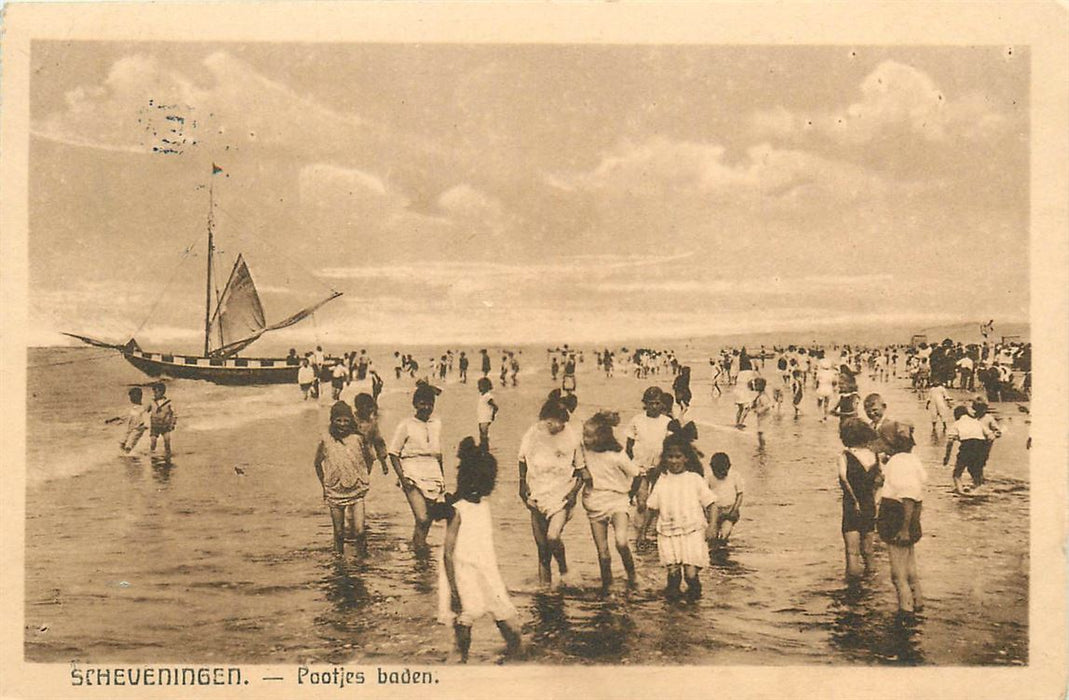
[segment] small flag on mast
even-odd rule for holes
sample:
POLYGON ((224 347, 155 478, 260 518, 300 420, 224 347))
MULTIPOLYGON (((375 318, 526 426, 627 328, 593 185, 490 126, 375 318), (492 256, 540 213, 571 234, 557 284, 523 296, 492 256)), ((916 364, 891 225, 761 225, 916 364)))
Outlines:
POLYGON ((212 175, 215 175, 223 172, 223 169, 217 165, 213 162, 212 167, 212 175))

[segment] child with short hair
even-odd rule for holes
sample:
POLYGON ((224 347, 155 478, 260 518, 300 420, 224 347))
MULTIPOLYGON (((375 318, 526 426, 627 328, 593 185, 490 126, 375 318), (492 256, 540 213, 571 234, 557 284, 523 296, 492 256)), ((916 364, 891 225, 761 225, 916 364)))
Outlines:
POLYGON ((636 415, 629 422, 625 432, 626 437, 625 450, 634 463, 639 473, 633 482, 631 492, 637 506, 638 534, 638 543, 643 541, 649 525, 649 519, 646 513, 646 502, 656 477, 655 468, 660 459, 662 443, 669 432, 668 428, 671 418, 665 414, 665 403, 662 396, 663 392, 657 386, 650 386, 644 392, 642 398, 644 412, 636 415))
POLYGON ((149 415, 149 409, 142 405, 143 393, 141 387, 133 387, 128 392, 128 397, 132 406, 127 417, 127 431, 120 445, 124 453, 130 453, 136 445, 148 427, 149 415))
POLYGON ((365 458, 370 472, 371 466, 376 459, 379 461, 384 475, 388 475, 389 471, 387 460, 388 452, 378 422, 378 406, 373 396, 361 392, 354 397, 355 423, 356 431, 361 437, 363 441, 365 458))
POLYGON ((647 502, 648 510, 658 515, 657 529, 659 559, 667 567, 666 597, 675 598, 681 596, 680 585, 685 578, 687 584, 687 597, 693 600, 701 596, 700 570, 709 562, 709 551, 706 543, 715 533, 715 512, 716 496, 700 474, 702 465, 690 441, 684 435, 672 434, 663 440, 659 467, 663 473, 659 477, 647 502), (699 469, 697 473, 691 470, 695 466, 699 469))
POLYGON ((352 411, 346 403, 339 401, 331 407, 329 432, 319 442, 314 460, 315 470, 323 489, 323 497, 329 508, 332 522, 334 550, 337 554, 343 554, 346 535, 350 535, 362 551, 365 547, 365 514, 364 499, 368 490, 370 466, 366 459, 364 442, 356 429, 356 421, 352 411))
MULTIPOLYGON (((942 381, 936 380, 932 385, 929 391, 925 409, 930 412, 931 421, 933 434, 937 432, 936 424, 941 422, 943 431, 946 432, 948 420, 951 414, 950 405, 952 401, 942 381)), ((955 409, 955 421, 958 413, 955 409)))
POLYGON ((790 388, 792 396, 792 403, 794 411, 794 417, 798 418, 800 414, 800 405, 803 399, 804 391, 804 375, 802 369, 795 369, 792 373, 791 377, 790 388))
POLYGON ((446 500, 452 504, 448 511, 442 563, 439 569, 439 605, 438 620, 444 624, 452 624, 454 629, 455 649, 461 663, 467 663, 471 642, 471 629, 473 621, 487 614, 492 614, 507 645, 506 653, 511 655, 521 651, 522 641, 517 612, 510 600, 498 566, 493 541, 493 522, 488 498, 496 483, 497 463, 494 457, 476 444, 471 436, 462 439, 458 449, 457 492, 446 500))
POLYGON ((479 392, 476 409, 479 435, 479 444, 484 450, 489 450, 489 427, 494 421, 499 410, 492 393, 492 381, 486 377, 477 379, 477 388, 479 392))
POLYGON ((765 427, 771 415, 771 411, 775 404, 773 400, 767 393, 767 381, 762 377, 758 376, 752 379, 753 390, 757 393, 750 407, 756 418, 756 426, 758 441, 758 445, 762 447, 765 445, 764 434, 765 427))
POLYGON ((728 539, 739 519, 744 487, 742 478, 737 471, 731 471, 730 457, 724 452, 716 452, 710 459, 711 478, 707 482, 716 497, 716 516, 715 527, 710 544, 715 548, 725 547, 728 539))
POLYGON ((150 451, 155 451, 159 437, 163 437, 165 457, 171 457, 171 434, 177 425, 177 415, 171 402, 166 396, 166 385, 160 381, 152 385, 154 397, 149 409, 150 419, 150 451))
POLYGON ((389 446, 389 457, 407 499, 414 518, 412 545, 417 552, 426 551, 426 540, 431 524, 428 506, 439 500, 444 491, 444 478, 441 447, 441 420, 432 416, 439 389, 421 380, 417 382, 412 398, 414 415, 398 423, 389 446))
POLYGON ((994 436, 977 420, 968 414, 967 406, 959 405, 954 408, 954 422, 946 432, 947 441, 943 461, 944 466, 948 465, 955 442, 959 444, 953 473, 954 491, 962 495, 974 491, 983 484, 983 470, 988 450, 988 440, 993 440, 994 436), (963 485, 961 477, 967 469, 972 479, 972 489, 963 485))
POLYGON ((620 423, 619 415, 614 412, 600 411, 583 424, 583 446, 588 477, 582 496, 582 502, 587 514, 598 555, 603 594, 608 594, 612 580, 612 569, 608 538, 609 524, 613 527, 615 544, 626 572, 629 587, 634 587, 636 582, 635 565, 629 545, 629 493, 632 480, 639 475, 639 469, 628 457, 614 435, 613 428, 620 423))
POLYGON ((897 592, 899 612, 905 616, 923 610, 923 600, 913 545, 922 538, 921 515, 924 488, 927 482, 927 473, 922 463, 912 452, 914 444, 912 424, 897 421, 889 432, 888 445, 891 456, 883 467, 884 480, 878 514, 877 531, 883 541, 887 544, 892 580, 897 592))

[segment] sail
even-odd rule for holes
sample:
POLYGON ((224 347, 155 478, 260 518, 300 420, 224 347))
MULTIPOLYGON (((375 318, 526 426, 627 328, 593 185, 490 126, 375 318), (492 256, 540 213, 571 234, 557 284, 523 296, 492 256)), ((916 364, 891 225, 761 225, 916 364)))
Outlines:
POLYGON ((212 352, 212 356, 226 357, 234 355, 250 345, 267 332, 277 330, 291 326, 308 317, 325 304, 342 295, 342 293, 334 291, 330 296, 311 306, 305 308, 279 322, 264 327, 252 334, 239 340, 235 340, 220 347, 212 352))
POLYGON ((243 256, 239 254, 216 308, 211 324, 210 336, 213 356, 220 354, 220 350, 237 339, 242 339, 261 332, 266 328, 266 322, 263 308, 247 265, 244 260, 243 256))

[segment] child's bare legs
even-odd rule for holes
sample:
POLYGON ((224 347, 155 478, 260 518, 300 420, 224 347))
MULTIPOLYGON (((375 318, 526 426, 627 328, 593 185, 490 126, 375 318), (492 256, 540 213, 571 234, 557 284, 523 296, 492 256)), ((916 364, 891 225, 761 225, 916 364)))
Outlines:
POLYGON ((700 568, 692 565, 683 565, 683 574, 688 586, 687 593, 687 597, 692 600, 699 598, 701 595, 702 588, 699 576, 700 568))
POLYGON ((467 663, 472 638, 471 635, 471 626, 455 623, 454 628, 455 649, 461 663, 467 663))
POLYGON ((628 539, 629 533, 629 515, 625 512, 618 512, 613 515, 612 522, 616 547, 622 561, 628 580, 628 585, 632 587, 636 584, 636 573, 635 566, 628 539))
POLYGON ((345 507, 331 505, 329 506, 333 529, 333 544, 335 553, 339 554, 343 553, 344 549, 345 515, 345 507))
POLYGON ((516 618, 510 618, 505 620, 498 620, 496 624, 506 643, 506 655, 512 656, 518 653, 522 650, 522 635, 519 623, 516 618))
POLYGON ((871 573, 874 568, 875 537, 875 533, 870 531, 862 534, 860 538, 860 551, 862 559, 864 563, 864 569, 865 573, 871 573))
POLYGON ((917 567, 915 549, 911 544, 908 549, 907 580, 912 594, 913 602, 913 608, 915 612, 920 612, 924 609, 924 604, 917 567))
POLYGON ((479 431, 479 445, 485 450, 489 451, 489 431, 490 423, 485 422, 478 425, 479 431))
POLYGON ((646 533, 650 523, 651 517, 646 505, 651 488, 649 478, 644 474, 639 477, 640 481, 635 500, 636 502, 636 513, 638 522, 636 532, 636 539, 639 544, 646 538, 646 533))
POLYGON ((608 521, 600 521, 590 520, 591 533, 596 547, 602 584, 602 593, 608 593, 612 582, 612 574, 611 557, 608 542, 608 521))
POLYGON ((740 426, 743 425, 744 415, 746 411, 745 405, 741 404, 737 404, 736 422, 736 426, 740 426))
POLYGON ((913 545, 903 546, 888 544, 888 550, 892 580, 897 592, 899 612, 913 613, 915 609, 915 604, 909 574, 910 559, 912 558, 913 545))
POLYGON ((171 456, 172 452, 171 448, 170 431, 162 435, 164 446, 164 456, 168 458, 171 456))
POLYGON ((846 576, 848 580, 858 579, 864 572, 864 566, 862 558, 861 537, 861 533, 857 531, 842 532, 845 547, 846 567, 846 576))
POLYGON ((408 486, 405 491, 414 519, 414 527, 412 541, 413 549, 421 550, 427 547, 426 540, 431 523, 428 513, 427 503, 421 491, 416 486, 408 486))
POLYGON ((556 559, 561 577, 565 576, 568 570, 564 545, 561 539, 563 528, 569 519, 571 513, 570 509, 564 509, 555 513, 547 519, 541 512, 535 509, 531 509, 531 519, 532 531, 538 551, 539 567, 539 581, 543 584, 551 584, 551 561, 556 559))
POLYGON ((681 565, 677 564, 669 564, 667 567, 667 584, 665 592, 666 597, 670 599, 679 597, 681 593, 680 589, 682 581, 682 576, 681 565))

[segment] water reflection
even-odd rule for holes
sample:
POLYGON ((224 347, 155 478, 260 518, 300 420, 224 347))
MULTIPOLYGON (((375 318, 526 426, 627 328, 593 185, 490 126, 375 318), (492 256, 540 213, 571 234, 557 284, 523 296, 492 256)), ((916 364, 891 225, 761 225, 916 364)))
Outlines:
POLYGON ((158 457, 152 456, 151 463, 152 475, 155 482, 161 485, 168 485, 170 481, 172 471, 175 465, 171 459, 167 457, 158 457))
POLYGON ((847 657, 863 663, 902 665, 919 665, 925 662, 920 642, 923 623, 923 617, 905 617, 892 610, 888 610, 881 597, 862 584, 852 583, 832 594, 832 610, 834 617, 830 632, 830 644, 847 657))

